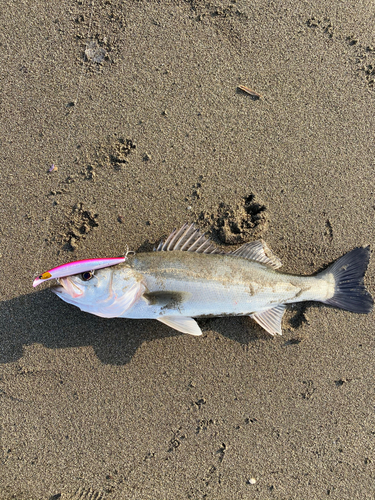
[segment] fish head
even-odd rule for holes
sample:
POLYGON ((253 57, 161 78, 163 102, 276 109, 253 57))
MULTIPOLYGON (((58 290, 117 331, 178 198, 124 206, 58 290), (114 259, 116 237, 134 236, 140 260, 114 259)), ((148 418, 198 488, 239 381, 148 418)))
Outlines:
POLYGON ((65 277, 58 278, 59 286, 52 287, 52 291, 63 300, 68 303, 79 307, 82 311, 103 317, 119 317, 137 301, 146 289, 137 275, 135 275, 130 268, 123 267, 123 269, 114 271, 112 267, 92 271, 86 271, 82 273, 65 277))

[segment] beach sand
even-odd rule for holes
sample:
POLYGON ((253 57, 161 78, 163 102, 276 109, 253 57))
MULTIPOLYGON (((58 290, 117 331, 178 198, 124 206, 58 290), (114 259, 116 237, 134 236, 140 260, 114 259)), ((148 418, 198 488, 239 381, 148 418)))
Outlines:
MULTIPOLYGON (((101 319, 60 301, 45 285, 32 289, 34 275, 71 260, 122 255, 126 249, 145 251, 185 222, 195 222, 226 248, 262 237, 284 263, 282 271, 310 275, 356 246, 375 244, 374 128, 375 7, 373 2, 300 2, 172 0, 168 1, 95 0, 18 2, 9 0, 3 5, 0 34, 1 51, 0 260, 1 267, 0 340, 0 499, 148 499, 152 500, 207 499, 371 499, 375 498, 374 315, 356 315, 314 303, 288 308, 281 337, 273 338, 247 317, 200 320, 203 337, 185 336, 155 321, 101 319), (259 99, 239 90, 241 84, 262 95, 259 99)), ((372 256, 365 280, 370 293, 375 294, 375 260, 372 256)))

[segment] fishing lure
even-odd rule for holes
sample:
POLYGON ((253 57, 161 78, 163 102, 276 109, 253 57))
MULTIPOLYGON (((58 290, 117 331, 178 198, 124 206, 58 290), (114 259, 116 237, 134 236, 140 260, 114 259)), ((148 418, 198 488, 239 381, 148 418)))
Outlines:
POLYGON ((125 256, 114 258, 102 258, 82 260, 67 263, 54 268, 36 277, 33 282, 33 287, 37 286, 41 283, 48 280, 65 277, 73 275, 82 274, 83 279, 86 280, 90 279, 92 271, 116 265, 125 262, 126 258, 126 254, 125 256))

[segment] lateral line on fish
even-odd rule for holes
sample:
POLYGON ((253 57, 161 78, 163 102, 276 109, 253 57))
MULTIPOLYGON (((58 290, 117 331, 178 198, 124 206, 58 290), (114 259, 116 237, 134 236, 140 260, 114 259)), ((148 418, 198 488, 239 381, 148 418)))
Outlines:
MULTIPOLYGON (((156 268, 148 267, 147 271, 154 274, 158 273, 161 278, 168 279, 169 275, 175 274, 176 275, 180 275, 183 277, 189 277, 197 279, 197 280, 203 278, 198 272, 190 271, 188 275, 185 270, 177 267, 170 267, 162 271, 161 271, 159 267, 154 267, 156 268)), ((248 287, 250 291, 250 288, 254 286, 251 282, 246 282, 243 280, 236 280, 232 275, 231 277, 230 285, 234 285, 248 287)), ((211 276, 209 281, 213 282, 222 283, 226 283, 226 276, 211 276)), ((262 265, 266 270, 267 266, 263 263, 259 263, 256 261, 250 261, 244 258, 242 259, 248 262, 253 262, 262 265)), ((229 253, 225 254, 219 254, 221 258, 225 257, 232 258, 233 256, 229 253)), ((300 288, 296 295, 300 294, 301 292, 300 288)), ((296 286, 291 284, 292 287, 299 288, 296 286)))

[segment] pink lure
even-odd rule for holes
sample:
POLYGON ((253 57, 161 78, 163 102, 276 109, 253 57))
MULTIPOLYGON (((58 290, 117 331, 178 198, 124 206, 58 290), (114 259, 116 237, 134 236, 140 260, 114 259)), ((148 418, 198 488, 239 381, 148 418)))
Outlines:
POLYGON ((33 283, 33 287, 37 286, 41 283, 48 280, 70 276, 82 273, 116 265, 122 263, 126 260, 126 256, 122 256, 124 257, 100 259, 91 259, 76 261, 61 265, 46 272, 34 279, 33 283))

